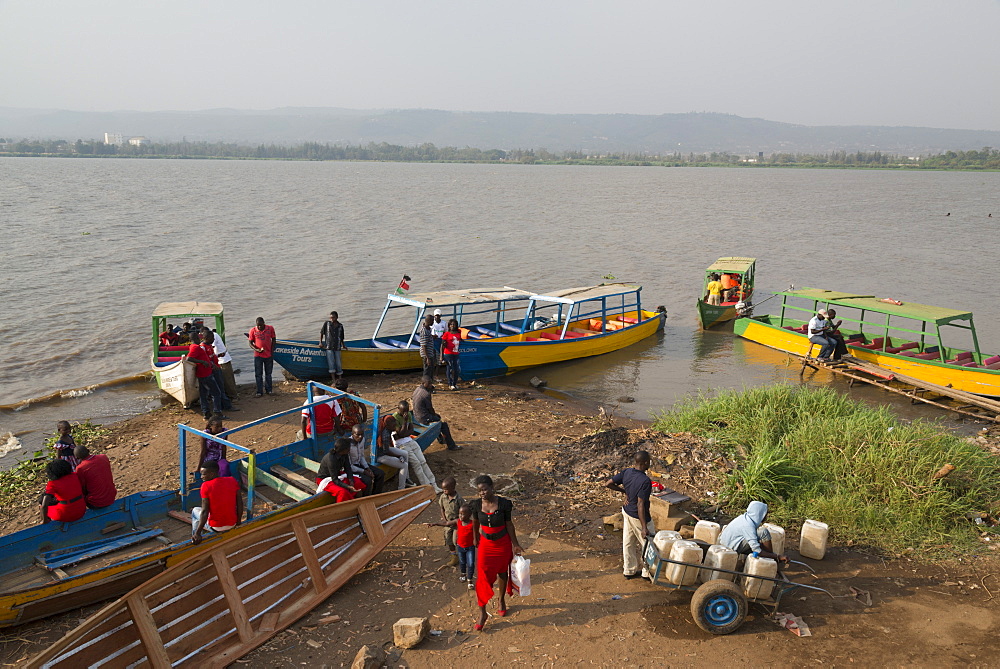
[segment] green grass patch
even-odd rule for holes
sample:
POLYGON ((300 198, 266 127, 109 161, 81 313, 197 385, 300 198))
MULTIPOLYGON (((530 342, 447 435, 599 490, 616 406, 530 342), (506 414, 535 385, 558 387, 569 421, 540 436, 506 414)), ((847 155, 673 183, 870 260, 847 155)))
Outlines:
POLYGON ((771 520, 787 527, 798 527, 807 517, 828 523, 837 542, 855 541, 895 553, 910 548, 929 552, 981 547, 977 531, 964 514, 983 511, 999 498, 1000 458, 928 421, 901 422, 886 408, 872 408, 831 390, 778 385, 692 396, 656 418, 655 427, 668 433, 685 431, 712 438, 737 465, 719 495, 727 512, 738 514, 754 499, 769 503, 771 520), (947 462, 957 467, 949 476, 935 480, 933 475, 947 462))
MULTIPOLYGON (((46 464, 57 456, 54 447, 58 436, 52 436, 45 440, 45 449, 37 451, 29 458, 21 462, 11 469, 0 471, 0 510, 6 515, 30 505, 43 491, 47 479, 45 473, 46 464)), ((88 420, 72 426, 72 434, 77 444, 90 447, 100 438, 107 434, 109 430, 103 426, 94 424, 88 420)))

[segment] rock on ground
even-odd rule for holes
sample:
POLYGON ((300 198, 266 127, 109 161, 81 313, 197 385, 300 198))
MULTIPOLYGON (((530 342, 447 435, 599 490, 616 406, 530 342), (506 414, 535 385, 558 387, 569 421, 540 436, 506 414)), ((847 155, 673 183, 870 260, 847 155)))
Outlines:
POLYGON ((394 641, 394 645, 400 648, 407 649, 412 648, 420 643, 428 633, 430 627, 428 618, 424 617, 422 618, 404 618, 399 620, 393 625, 394 641))
POLYGON ((365 645, 358 652, 351 666, 351 669, 379 669, 385 664, 386 655, 384 651, 379 647, 371 645, 365 645))

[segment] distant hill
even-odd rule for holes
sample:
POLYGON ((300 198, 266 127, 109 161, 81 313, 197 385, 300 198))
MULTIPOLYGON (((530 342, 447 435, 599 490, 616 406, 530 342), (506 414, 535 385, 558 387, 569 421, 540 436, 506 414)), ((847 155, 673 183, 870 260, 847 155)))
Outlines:
POLYGON ((1000 146, 1000 131, 878 126, 807 126, 715 113, 698 113, 651 115, 611 114, 546 114, 495 112, 455 112, 435 110, 354 110, 334 108, 285 108, 263 111, 219 109, 190 112, 84 112, 0 107, 0 137, 18 139, 100 139, 106 132, 145 136, 156 142, 187 140, 290 145, 306 142, 364 144, 371 142, 410 145, 430 143, 440 146, 511 149, 577 150, 595 154, 610 151, 647 152, 652 154, 722 152, 754 154, 758 152, 825 153, 832 151, 878 151, 905 155, 934 154, 950 150, 966 150, 1000 146))

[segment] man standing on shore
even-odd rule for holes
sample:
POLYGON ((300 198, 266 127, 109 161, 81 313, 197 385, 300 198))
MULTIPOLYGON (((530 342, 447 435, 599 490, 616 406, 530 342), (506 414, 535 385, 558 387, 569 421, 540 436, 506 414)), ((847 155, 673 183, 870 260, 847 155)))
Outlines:
POLYGON ((427 314, 423 322, 419 335, 420 355, 422 359, 423 367, 423 376, 434 378, 437 366, 436 346, 432 328, 434 323, 434 316, 431 314, 427 314))
POLYGON ((238 398, 238 391, 232 366, 232 357, 227 348, 221 336, 217 333, 213 331, 213 347, 219 360, 219 364, 223 378, 223 389, 230 401, 236 401, 238 398))
POLYGON ((320 348, 325 351, 327 359, 329 372, 333 380, 337 381, 343 374, 341 359, 341 352, 345 339, 344 326, 338 321, 338 312, 332 310, 328 320, 323 325, 320 336, 320 348))
POLYGON ((649 501, 653 485, 646 473, 650 466, 651 458, 647 451, 639 450, 634 457, 634 466, 624 470, 610 479, 605 487, 626 494, 626 502, 623 508, 623 571, 625 579, 632 579, 637 577, 641 568, 642 578, 649 578, 649 574, 642 556, 642 551, 646 538, 655 535, 655 527, 649 515, 649 501))
POLYGON ((262 396, 265 392, 270 395, 272 391, 273 352, 276 335, 273 327, 265 324, 263 317, 257 317, 255 326, 248 334, 249 343, 254 352, 254 361, 256 388, 256 397, 262 396))

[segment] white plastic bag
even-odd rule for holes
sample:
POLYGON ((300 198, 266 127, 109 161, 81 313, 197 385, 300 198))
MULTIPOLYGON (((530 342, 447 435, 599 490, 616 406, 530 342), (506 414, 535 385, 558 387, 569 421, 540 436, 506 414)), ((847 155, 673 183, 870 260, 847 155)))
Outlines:
POLYGON ((514 592, 523 597, 531 595, 530 568, 530 560, 518 555, 512 560, 510 571, 511 584, 514 592))

